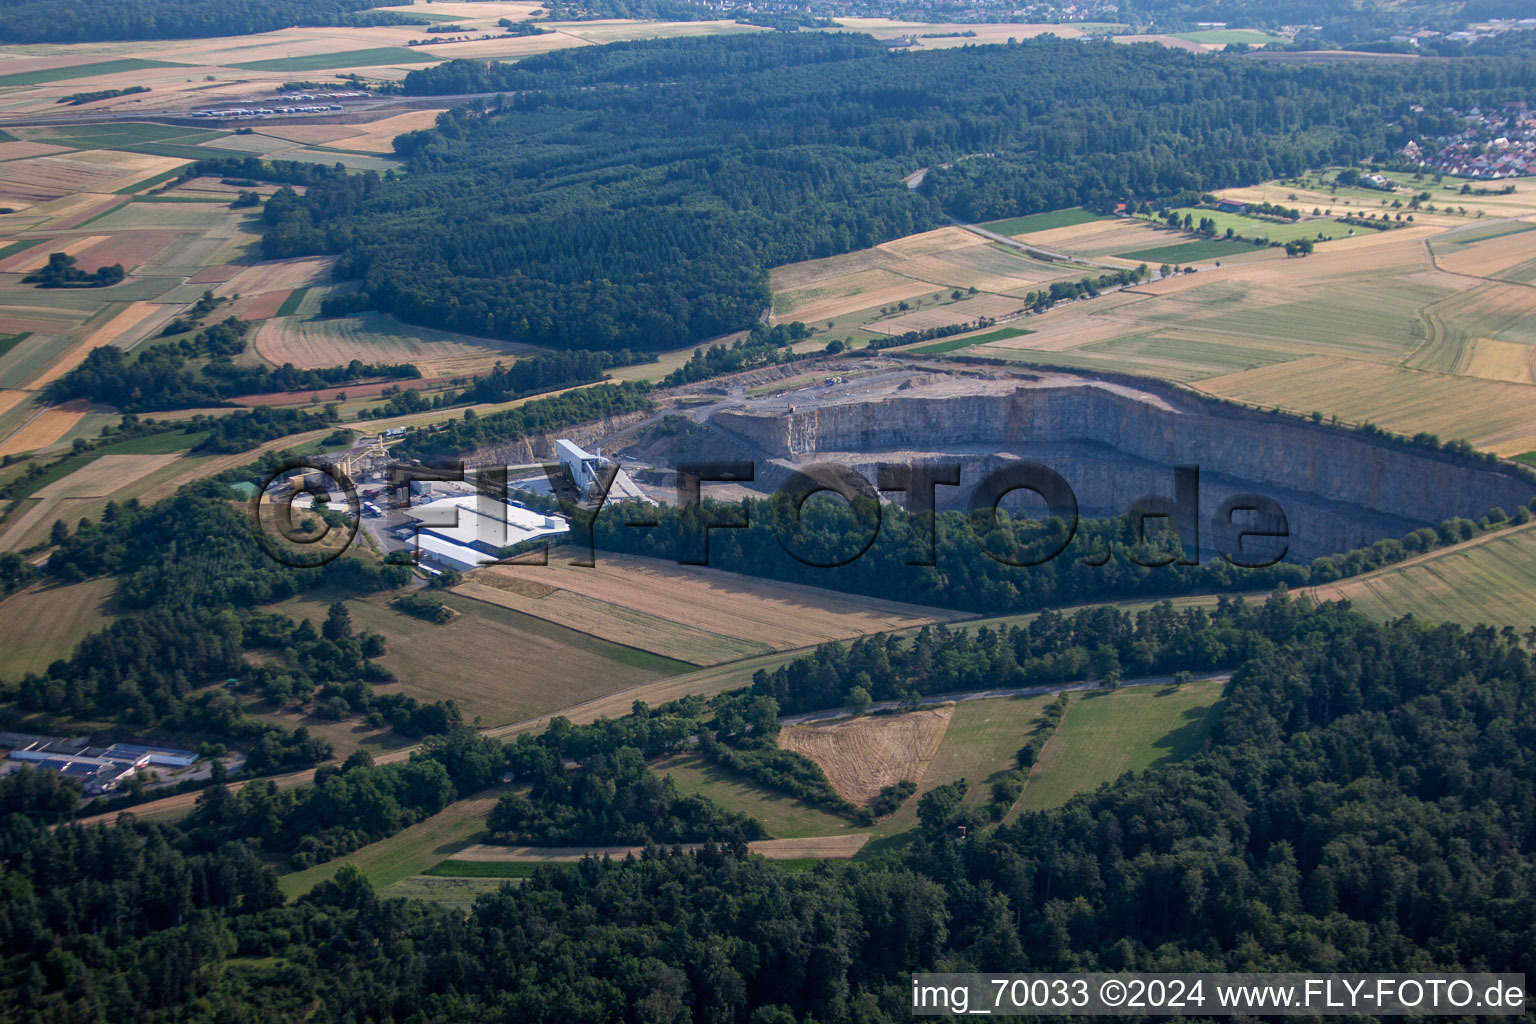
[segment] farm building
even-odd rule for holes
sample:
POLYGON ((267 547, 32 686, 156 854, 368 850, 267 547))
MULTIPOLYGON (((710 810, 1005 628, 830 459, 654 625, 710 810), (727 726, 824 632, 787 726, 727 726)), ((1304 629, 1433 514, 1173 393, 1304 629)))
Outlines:
POLYGON ((569 525, 563 517, 545 515, 511 501, 499 501, 492 496, 471 494, 444 498, 405 510, 411 521, 408 528, 415 530, 422 558, 439 566, 463 570, 496 561, 502 548, 541 538, 563 535, 569 532, 569 525))
POLYGON ((122 782, 142 770, 151 767, 186 768, 198 760, 197 754, 189 751, 124 744, 113 744, 100 748, 79 746, 73 742, 43 738, 11 750, 9 756, 12 761, 31 764, 41 771, 51 771, 80 782, 87 794, 96 795, 113 790, 122 782))

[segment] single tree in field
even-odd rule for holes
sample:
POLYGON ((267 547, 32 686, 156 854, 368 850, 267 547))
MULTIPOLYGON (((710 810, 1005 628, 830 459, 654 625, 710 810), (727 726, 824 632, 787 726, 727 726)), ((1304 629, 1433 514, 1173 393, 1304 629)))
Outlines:
POLYGON ((344 603, 337 601, 330 605, 325 623, 322 628, 322 632, 325 638, 336 642, 352 637, 352 626, 349 613, 344 603))

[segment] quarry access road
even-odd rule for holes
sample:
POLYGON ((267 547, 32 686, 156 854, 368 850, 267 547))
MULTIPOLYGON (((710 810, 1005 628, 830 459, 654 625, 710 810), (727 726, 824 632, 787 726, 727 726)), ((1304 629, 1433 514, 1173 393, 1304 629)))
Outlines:
MULTIPOLYGON (((917 707, 929 707, 958 702, 1002 698, 1043 696, 1068 692, 1097 691, 1109 692, 1110 688, 1096 682, 1080 681, 1075 683, 1029 687, 970 691, 930 696, 919 701, 917 707)), ((780 725, 790 725, 852 717, 859 713, 850 707, 780 717, 780 725)), ((1159 675, 1122 681, 1117 688, 1123 688, 1173 684, 1173 675, 1159 675)), ((1228 681, 1232 676, 1226 672, 1191 674, 1190 682, 1213 681, 1228 681)), ((863 713, 903 709, 904 704, 898 701, 884 701, 871 704, 863 713)))

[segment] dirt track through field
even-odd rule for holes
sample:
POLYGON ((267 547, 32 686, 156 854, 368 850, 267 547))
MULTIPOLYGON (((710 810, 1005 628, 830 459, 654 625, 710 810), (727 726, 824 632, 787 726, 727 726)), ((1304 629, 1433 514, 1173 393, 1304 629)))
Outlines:
POLYGON ((789 726, 780 733, 780 747, 800 753, 819 764, 839 794, 857 805, 868 804, 884 787, 905 780, 920 781, 939 746, 954 712, 953 706, 942 706, 904 714, 871 716, 833 722, 789 726))

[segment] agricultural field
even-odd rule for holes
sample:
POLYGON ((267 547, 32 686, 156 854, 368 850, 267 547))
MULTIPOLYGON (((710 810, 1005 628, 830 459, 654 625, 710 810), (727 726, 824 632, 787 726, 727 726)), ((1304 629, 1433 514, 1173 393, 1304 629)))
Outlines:
POLYGON ((1209 736, 1225 683, 1219 680, 1191 682, 1179 687, 1148 686, 1072 695, 1066 715, 1030 773, 1019 806, 1023 810, 1042 810, 1062 805, 1073 796, 1092 791, 1126 773, 1181 761, 1200 751, 1209 736))
POLYGON ((389 885, 380 895, 392 899, 415 899, 467 913, 480 896, 497 891, 505 884, 516 884, 515 878, 443 876, 426 874, 411 876, 389 885))
POLYGON ((1261 239, 1271 242, 1285 242, 1303 239, 1319 240, 1345 237, 1351 229, 1329 218, 1304 218, 1294 221, 1283 221, 1257 216, 1226 212, 1205 208, 1181 207, 1174 210, 1178 215, 1191 217, 1196 224, 1203 219, 1213 220, 1217 234, 1223 234, 1230 228, 1234 234, 1247 239, 1261 239))
POLYGON ((114 620, 113 601, 116 583, 108 577, 69 585, 32 585, 0 601, 0 620, 6 624, 7 642, 0 677, 14 683, 28 673, 44 673, 53 661, 71 656, 76 646, 89 634, 106 627, 114 620))
POLYGON ((1262 46, 1270 42, 1283 41, 1284 37, 1252 29, 1212 29, 1177 34, 1179 38, 1199 44, 1221 47, 1236 43, 1240 43, 1255 46, 1262 46))
POLYGON ((1483 535, 1465 543, 1432 552, 1374 572, 1308 590, 1319 601, 1348 599, 1354 608, 1381 620, 1410 614, 1429 622, 1453 622, 1469 627, 1479 623, 1512 627, 1522 634, 1536 625, 1536 529, 1525 525, 1483 535))
POLYGON ((883 788, 907 780, 915 782, 925 776, 954 713, 954 706, 940 706, 897 715, 873 715, 833 721, 792 725, 780 731, 779 746, 806 756, 821 767, 835 790, 848 801, 860 807, 874 798, 883 788))
MULTIPOLYGON (((370 313, 340 318, 312 319, 290 315, 286 304, 251 333, 250 345, 263 360, 277 367, 289 362, 300 368, 343 365, 354 359, 378 363, 413 363, 421 369, 424 377, 463 376, 489 372, 497 362, 509 364, 519 357, 537 353, 537 348, 510 342, 473 337, 442 330, 405 325, 388 314, 370 313)), ((301 294, 294 309, 301 312, 306 306, 301 294)), ((237 279, 227 287, 245 294, 237 279)))
POLYGON ((513 609, 611 641, 702 667, 770 652, 771 646, 745 641, 665 619, 661 616, 595 599, 523 578, 484 570, 473 575, 472 580, 455 588, 455 593, 487 603, 513 609))
POLYGON ((874 248, 775 268, 770 274, 775 322, 797 320, 831 329, 859 329, 887 335, 1011 313, 1021 307, 1026 294, 1051 281, 1080 277, 1084 268, 1034 259, 1022 252, 955 226, 897 239, 874 248), (952 296, 956 289, 966 294, 957 302, 952 296))
POLYGON ((322 141, 321 145, 331 148, 386 154, 393 154, 393 139, 401 134, 433 127, 441 110, 435 109, 415 110, 355 126, 334 126, 338 128, 361 129, 357 133, 322 141))
POLYGON ((777 838, 799 838, 834 835, 857 830, 848 819, 805 804, 786 795, 764 790, 754 783, 710 763, 695 755, 678 755, 655 762, 650 766, 656 773, 670 776, 682 794, 703 794, 728 810, 753 816, 762 823, 770 836, 777 838))
POLYGON ((1020 237, 1044 231, 1087 223, 1100 223, 1108 219, 1102 215, 1080 208, 1070 208, 1056 211, 1050 211, 985 223, 980 226, 995 232, 1015 237, 1020 237))
POLYGON ((1203 240, 1184 241, 1115 254, 1119 259, 1149 263, 1185 264, 1252 252, 1257 248, 1253 243, 1226 239, 1201 239, 1203 240))
MULTIPOLYGON (((582 616, 571 625, 603 636, 610 632, 647 643, 642 632, 621 619, 611 621, 607 605, 660 618, 688 628, 653 642, 661 645, 708 642, 698 634, 723 637, 764 650, 790 650, 839 639, 961 617, 952 612, 848 595, 793 584, 765 581, 702 567, 678 565, 660 560, 604 553, 591 568, 553 562, 549 565, 493 565, 469 574, 467 580, 495 579, 509 600, 520 598, 521 609, 556 620, 563 610, 579 611, 582 616), (541 605, 540 587, 566 592, 588 601, 541 605), (518 595, 505 588, 514 579, 524 592, 518 595)), ((721 646, 714 661, 743 656, 721 646)))
MULTIPOLYGON (((446 600, 459 614, 447 624, 435 624, 392 610, 384 597, 348 600, 354 627, 384 634, 389 649, 380 662, 403 681, 388 685, 425 701, 453 699, 468 719, 489 727, 521 722, 594 698, 686 671, 691 666, 613 644, 516 612, 449 594, 446 600)), ((330 602, 322 597, 306 597, 275 606, 286 613, 322 623, 330 602)))
POLYGON ((417 4, 399 10, 420 22, 446 23, 477 39, 453 44, 431 38, 421 47, 406 44, 424 37, 422 24, 360 28, 298 27, 247 36, 84 45, 0 46, 0 116, 50 112, 57 99, 80 91, 147 86, 151 92, 90 102, 81 112, 120 109, 148 114, 197 106, 219 107, 243 100, 273 98, 276 85, 326 73, 356 72, 371 83, 397 82, 411 69, 451 59, 512 59, 563 48, 631 39, 767 31, 726 21, 669 22, 626 20, 548 24, 553 31, 537 36, 479 39, 483 35, 499 36, 498 18, 525 19, 540 8, 535 4, 494 0, 477 4, 434 3, 429 11, 417 4), (455 8, 450 15, 439 8, 455 8))
POLYGON ((1005 327, 986 331, 982 333, 955 338, 946 339, 938 342, 926 344, 903 350, 918 355, 937 355, 959 350, 978 345, 1007 340, 1033 333, 1027 329, 1015 327, 1005 327))
POLYGON ((331 878, 344 866, 352 866, 363 872, 377 889, 383 889, 424 873, 434 865, 469 846, 483 832, 486 816, 500 795, 501 789, 493 789, 456 802, 426 820, 352 853, 305 870, 281 875, 278 884, 289 898, 300 896, 318 884, 331 878))

